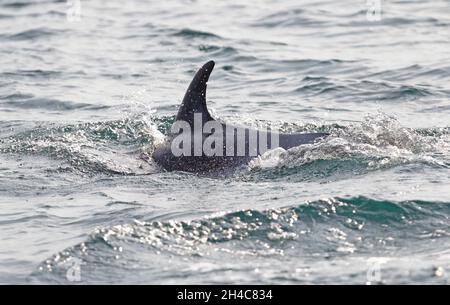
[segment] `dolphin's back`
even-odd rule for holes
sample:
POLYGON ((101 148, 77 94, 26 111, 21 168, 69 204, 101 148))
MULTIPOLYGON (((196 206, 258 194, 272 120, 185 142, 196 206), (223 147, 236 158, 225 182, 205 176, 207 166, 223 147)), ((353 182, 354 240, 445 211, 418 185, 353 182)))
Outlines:
POLYGON ((279 146, 285 149, 288 149, 302 145, 309 144, 311 144, 324 138, 328 136, 330 134, 324 133, 307 133, 303 134, 297 133, 293 133, 295 134, 279 134, 279 146))
POLYGON ((206 93, 207 83, 215 64, 212 60, 203 66, 195 75, 186 93, 178 112, 175 123, 184 123, 191 131, 187 138, 189 147, 185 152, 184 147, 185 143, 183 140, 183 154, 174 153, 172 143, 178 152, 179 147, 178 138, 181 134, 180 130, 171 132, 166 143, 157 146, 153 154, 153 158, 160 166, 169 171, 182 171, 198 173, 210 172, 223 172, 247 163, 253 158, 264 153, 266 151, 278 147, 286 149, 306 144, 310 144, 328 135, 324 133, 287 134, 259 131, 246 128, 234 127, 214 121, 208 110, 206 103, 206 93), (205 153, 203 144, 212 135, 203 133, 203 128, 208 123, 223 131, 219 137, 223 139, 221 147, 215 141, 214 148, 208 151, 221 152, 218 154, 205 153), (201 133, 198 138, 195 134, 199 118, 201 122, 201 133), (201 148, 200 154, 196 149, 197 146, 201 148), (261 142, 265 136, 267 141, 261 142), (234 135, 229 136, 231 130, 234 135))

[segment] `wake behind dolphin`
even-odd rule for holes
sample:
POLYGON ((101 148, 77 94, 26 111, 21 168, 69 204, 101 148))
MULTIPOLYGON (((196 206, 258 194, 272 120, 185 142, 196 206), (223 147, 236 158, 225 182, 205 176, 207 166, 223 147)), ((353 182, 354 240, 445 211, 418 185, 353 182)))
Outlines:
POLYGON ((209 61, 195 75, 185 95, 167 141, 156 147, 153 156, 154 160, 163 168, 168 171, 182 171, 196 173, 211 173, 228 171, 245 164, 255 157, 260 155, 269 150, 279 147, 286 149, 306 144, 310 144, 327 136, 326 133, 283 134, 270 130, 258 130, 231 126, 214 120, 207 109, 206 100, 206 90, 208 80, 215 65, 214 61, 209 61))

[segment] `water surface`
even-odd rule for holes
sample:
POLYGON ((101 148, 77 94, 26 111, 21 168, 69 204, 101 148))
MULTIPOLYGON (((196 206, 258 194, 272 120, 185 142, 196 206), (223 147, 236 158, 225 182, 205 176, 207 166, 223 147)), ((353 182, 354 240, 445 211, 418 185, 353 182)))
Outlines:
POLYGON ((97 283, 276 284, 299 283, 448 283, 450 268, 450 103, 450 39, 450 3, 446 1, 382 1, 381 21, 368 21, 366 1, 289 1, 261 0, 244 3, 232 1, 81 1, 81 21, 68 21, 66 1, 3 0, 0 7, 0 283, 97 283), (330 132, 331 136, 321 143, 268 153, 230 177, 217 179, 177 172, 167 173, 140 157, 165 137, 193 73, 208 59, 218 63, 208 85, 208 105, 216 117, 227 122, 256 127, 274 126, 285 132, 330 132))

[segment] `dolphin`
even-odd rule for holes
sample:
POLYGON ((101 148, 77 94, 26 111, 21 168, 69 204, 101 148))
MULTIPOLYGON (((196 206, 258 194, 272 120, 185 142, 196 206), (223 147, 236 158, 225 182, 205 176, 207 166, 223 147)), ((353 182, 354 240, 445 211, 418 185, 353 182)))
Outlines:
POLYGON ((180 107, 175 121, 165 142, 155 147, 152 157, 160 167, 168 171, 180 171, 194 173, 223 173, 240 167, 249 163, 249 161, 269 150, 279 147, 287 149, 306 144, 311 144, 328 136, 328 133, 295 133, 287 134, 269 130, 259 130, 232 126, 215 120, 208 111, 206 103, 206 95, 207 83, 215 65, 215 61, 209 61, 196 73, 188 88, 180 107))

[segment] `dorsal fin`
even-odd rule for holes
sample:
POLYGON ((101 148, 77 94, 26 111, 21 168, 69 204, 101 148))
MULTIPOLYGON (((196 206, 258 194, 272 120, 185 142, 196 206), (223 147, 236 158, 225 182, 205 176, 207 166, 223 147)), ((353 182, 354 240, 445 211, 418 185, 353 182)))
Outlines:
POLYGON ((206 95, 207 83, 209 79, 211 73, 215 65, 215 61, 209 61, 197 72, 192 81, 185 95, 179 110, 176 120, 185 121, 192 125, 194 121, 194 113, 201 113, 202 117, 203 123, 213 120, 213 119, 209 113, 206 104, 206 95))

